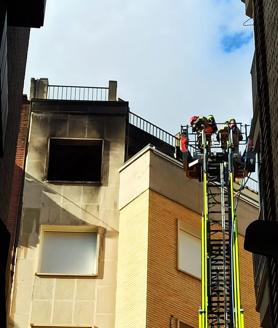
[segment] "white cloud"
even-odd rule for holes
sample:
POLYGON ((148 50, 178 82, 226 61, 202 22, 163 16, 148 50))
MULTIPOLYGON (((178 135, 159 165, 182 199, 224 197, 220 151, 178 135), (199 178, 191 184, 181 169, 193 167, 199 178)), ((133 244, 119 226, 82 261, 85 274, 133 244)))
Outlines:
POLYGON ((128 0, 84 0, 80 1, 68 0, 47 0, 45 27, 39 30, 32 31, 26 78, 27 86, 31 77, 49 77, 50 83, 69 85, 107 85, 109 79, 118 80, 119 90, 118 96, 130 102, 131 110, 158 125, 174 133, 192 114, 208 114, 213 113, 218 121, 224 121, 227 117, 234 116, 240 121, 249 123, 252 115, 251 100, 250 70, 253 48, 252 42, 229 54, 224 53, 221 47, 221 38, 224 33, 234 33, 252 29, 241 26, 245 20, 244 7, 241 1, 213 0, 128 0))

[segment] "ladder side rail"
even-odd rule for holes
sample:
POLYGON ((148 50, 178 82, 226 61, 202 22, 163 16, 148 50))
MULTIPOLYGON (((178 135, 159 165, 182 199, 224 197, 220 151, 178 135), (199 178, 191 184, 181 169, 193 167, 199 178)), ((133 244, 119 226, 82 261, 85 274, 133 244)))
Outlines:
POLYGON ((236 312, 237 310, 238 326, 239 328, 243 328, 244 326, 244 313, 241 305, 240 290, 240 275, 239 256, 238 237, 238 228, 237 217, 238 216, 234 215, 233 232, 233 243, 234 251, 235 257, 234 255, 235 260, 236 278, 235 276, 236 283, 236 287, 237 307, 236 312))
POLYGON ((229 176, 230 184, 231 206, 231 215, 232 229, 231 233, 232 241, 232 254, 233 276, 233 288, 234 304, 235 324, 235 328, 239 328, 241 327, 239 314, 241 310, 240 305, 239 281, 239 272, 238 253, 238 249, 237 245, 238 241, 237 237, 237 233, 235 225, 236 225, 234 212, 233 205, 233 173, 230 173, 230 178, 229 176))
POLYGON ((202 227, 202 242, 201 255, 202 259, 201 264, 201 275, 202 273, 201 288, 202 292, 201 299, 201 308, 199 311, 199 328, 208 328, 208 268, 208 258, 207 241, 208 233, 207 235, 208 223, 208 195, 207 182, 208 184, 207 177, 207 155, 206 140, 204 130, 202 134, 203 156, 203 204, 202 227))
MULTIPOLYGON (((231 210, 230 195, 230 187, 228 184, 229 201, 229 233, 230 243, 229 247, 230 259, 230 282, 231 282, 230 286, 231 302, 230 307, 232 323, 233 323, 232 328, 236 327, 235 324, 236 319, 235 316, 236 314, 234 310, 235 308, 234 286, 234 265, 233 267, 234 262, 233 243, 233 231, 232 224, 233 226, 231 210)), ((228 182, 229 184, 229 174, 228 176, 228 182)))
POLYGON ((225 192, 224 167, 224 163, 221 163, 220 168, 220 176, 221 196, 221 217, 222 233, 223 261, 223 276, 224 296, 224 313, 225 311, 224 319, 224 323, 225 327, 227 327, 228 315, 230 309, 227 309, 227 270, 226 249, 226 225, 225 204, 225 192))
POLYGON ((233 200, 233 184, 231 185, 230 175, 233 171, 233 160, 232 145, 233 141, 232 132, 230 129, 229 134, 229 138, 227 142, 228 158, 228 171, 226 177, 226 183, 228 192, 229 214, 229 224, 230 246, 230 256, 231 262, 230 273, 231 287, 230 285, 231 301, 231 308, 232 328, 237 327, 236 322, 237 321, 235 307, 235 292, 234 288, 235 282, 234 260, 233 243, 233 207, 234 209, 233 200))
POLYGON ((232 281, 232 292, 234 320, 234 328, 244 328, 244 323, 243 312, 241 306, 240 294, 239 263, 238 235, 237 223, 237 219, 235 214, 234 201, 234 196, 233 183, 234 179, 233 166, 233 150, 232 152, 233 144, 233 138, 232 131, 230 131, 228 149, 229 149, 228 158, 229 183, 229 202, 230 208, 229 212, 230 218, 229 217, 231 230, 231 245, 232 281))

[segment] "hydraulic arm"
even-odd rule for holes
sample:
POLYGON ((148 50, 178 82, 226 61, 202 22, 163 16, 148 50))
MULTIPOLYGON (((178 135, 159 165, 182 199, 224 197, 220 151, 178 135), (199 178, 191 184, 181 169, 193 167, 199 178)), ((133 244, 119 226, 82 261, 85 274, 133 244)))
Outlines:
MULTIPOLYGON (((235 213, 234 196, 234 174, 238 175, 241 174, 242 160, 238 153, 234 153, 233 136, 231 131, 224 151, 216 152, 211 151, 212 144, 211 140, 207 141, 204 130, 201 134, 193 138, 198 141, 199 155, 192 156, 187 147, 183 155, 184 166, 188 177, 197 178, 203 183, 202 239, 201 256, 201 273, 202 277, 201 288, 201 305, 199 311, 199 328, 221 327, 226 328, 244 328, 244 316, 241 304, 240 293, 238 236, 237 217, 235 213)), ((189 140, 187 128, 183 134, 184 140, 189 140)))
POLYGON ((199 314, 199 328, 217 327, 234 328, 243 328, 244 324, 240 298, 239 273, 238 238, 237 237, 237 220, 234 209, 233 173, 234 159, 231 142, 228 143, 227 154, 221 154, 214 156, 210 153, 204 132, 202 138, 203 149, 202 172, 204 205, 202 219, 202 302, 199 314))

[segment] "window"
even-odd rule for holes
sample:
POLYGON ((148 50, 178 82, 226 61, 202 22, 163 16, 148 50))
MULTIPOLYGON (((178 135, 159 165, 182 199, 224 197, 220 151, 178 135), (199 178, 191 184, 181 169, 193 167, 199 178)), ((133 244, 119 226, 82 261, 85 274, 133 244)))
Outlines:
POLYGON ((98 328, 95 326, 78 326, 78 327, 76 326, 72 326, 56 325, 39 325, 31 324, 31 327, 34 328, 81 328, 79 327, 85 328, 98 328))
POLYGON ((68 231, 62 231, 62 227, 55 227, 60 230, 52 230, 56 228, 52 226, 50 227, 43 227, 42 232, 41 251, 40 255, 39 274, 75 275, 97 275, 98 251, 98 231, 88 231, 88 227, 75 227, 75 232, 72 227, 64 227, 64 229, 68 229, 68 231))
POLYGON ((177 328, 192 328, 192 327, 186 324, 185 323, 178 320, 178 323, 177 328))
POLYGON ((175 316, 171 315, 170 318, 170 322, 169 327, 172 328, 194 328, 189 325, 181 321, 177 318, 175 316))
POLYGON ((53 138, 49 138, 49 150, 48 163, 47 180, 57 182, 73 182, 77 183, 82 182, 101 183, 103 144, 103 140, 97 139, 75 139, 53 138))
MULTIPOLYGON (((81 326, 72 326, 56 325, 39 325, 31 324, 31 327, 34 328, 80 328, 81 326)), ((82 325, 82 328, 98 328, 95 326, 86 326, 88 325, 84 326, 82 325)))
POLYGON ((40 325, 38 326, 31 323, 31 327, 34 328, 98 328, 95 326, 77 326, 79 327, 75 326, 66 326, 62 325, 56 326, 58 325, 52 326, 48 326, 50 325, 44 326, 40 325))
POLYGON ((184 222, 180 221, 178 223, 178 259, 177 257, 178 263, 178 269, 200 279, 201 277, 201 240, 194 235, 186 231, 186 227, 184 222))

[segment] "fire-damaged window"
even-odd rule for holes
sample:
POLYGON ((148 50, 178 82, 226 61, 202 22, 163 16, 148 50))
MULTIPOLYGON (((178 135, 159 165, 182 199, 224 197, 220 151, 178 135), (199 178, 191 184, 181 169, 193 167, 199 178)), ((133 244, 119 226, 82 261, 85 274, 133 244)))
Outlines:
POLYGON ((48 167, 47 174, 47 180, 55 182, 82 183, 84 182, 89 183, 101 183, 103 148, 103 140, 97 139, 77 139, 55 138, 50 138, 49 141, 48 167))

